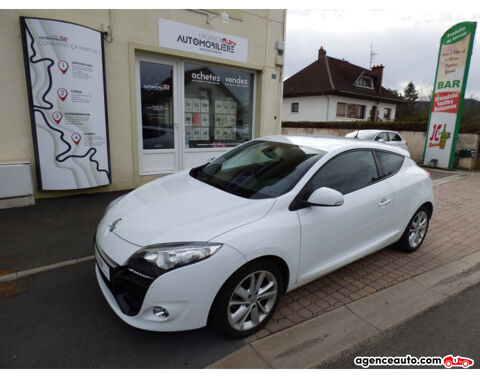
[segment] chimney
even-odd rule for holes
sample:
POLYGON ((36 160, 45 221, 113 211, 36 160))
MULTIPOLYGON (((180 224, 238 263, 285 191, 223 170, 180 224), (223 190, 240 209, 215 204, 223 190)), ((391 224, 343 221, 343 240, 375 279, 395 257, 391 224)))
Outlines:
POLYGON ((378 77, 375 89, 381 95, 382 87, 383 72, 384 66, 382 65, 377 65, 379 66, 374 66, 372 67, 372 71, 377 74, 377 78, 378 77))
POLYGON ((319 60, 323 58, 322 57, 326 56, 326 50, 324 50, 323 46, 321 46, 318 52, 318 58, 319 60))

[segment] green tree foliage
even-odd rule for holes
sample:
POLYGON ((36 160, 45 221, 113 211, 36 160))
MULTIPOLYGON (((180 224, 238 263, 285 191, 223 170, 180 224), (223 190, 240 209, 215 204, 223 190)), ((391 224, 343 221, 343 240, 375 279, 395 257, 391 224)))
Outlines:
POLYGON ((408 103, 412 104, 419 98, 419 94, 413 82, 411 81, 410 81, 405 88, 403 92, 404 94, 404 98, 407 102, 408 103))

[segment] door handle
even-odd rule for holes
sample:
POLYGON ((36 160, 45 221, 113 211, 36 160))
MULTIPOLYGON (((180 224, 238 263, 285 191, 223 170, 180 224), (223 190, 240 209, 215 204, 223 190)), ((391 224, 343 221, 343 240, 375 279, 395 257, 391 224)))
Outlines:
POLYGON ((386 198, 382 199, 379 203, 378 201, 378 206, 381 207, 388 205, 391 201, 391 199, 387 199, 386 198))

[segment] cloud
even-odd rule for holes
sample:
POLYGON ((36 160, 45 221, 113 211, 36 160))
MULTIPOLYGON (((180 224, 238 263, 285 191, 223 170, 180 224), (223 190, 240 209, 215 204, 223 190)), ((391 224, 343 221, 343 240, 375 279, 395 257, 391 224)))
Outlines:
MULTIPOLYGON (((463 21, 479 21, 480 13, 470 12, 466 13, 441 11, 433 12, 413 13, 409 10, 375 10, 349 9, 329 10, 289 10, 287 14, 287 29, 285 59, 285 78, 289 77, 317 59, 320 46, 324 47, 329 56, 347 60, 352 63, 368 68, 370 63, 370 46, 378 54, 373 63, 385 65, 384 78, 384 86, 400 90, 411 80, 422 90, 429 92, 433 86, 440 39, 443 33, 454 24, 463 21)), ((467 87, 467 97, 474 95, 480 98, 480 70, 475 67, 480 67, 480 49, 479 37, 475 41, 467 87)))

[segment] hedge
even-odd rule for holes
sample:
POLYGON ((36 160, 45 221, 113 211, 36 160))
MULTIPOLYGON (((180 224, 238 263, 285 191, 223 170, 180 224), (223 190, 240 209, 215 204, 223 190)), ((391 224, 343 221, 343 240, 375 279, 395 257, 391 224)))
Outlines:
MULTIPOLYGON (((422 120, 418 121, 399 121, 385 122, 363 121, 341 122, 312 122, 308 121, 294 122, 282 122, 282 127, 295 128, 316 128, 339 129, 353 129, 357 130, 370 129, 384 129, 396 131, 413 131, 426 132, 427 128, 427 121, 422 120)), ((476 133, 480 132, 480 122, 474 122, 465 125, 461 125, 460 132, 465 133, 476 133)))

